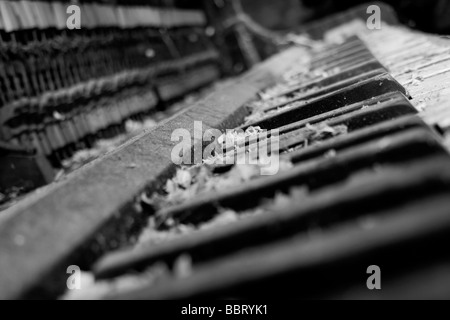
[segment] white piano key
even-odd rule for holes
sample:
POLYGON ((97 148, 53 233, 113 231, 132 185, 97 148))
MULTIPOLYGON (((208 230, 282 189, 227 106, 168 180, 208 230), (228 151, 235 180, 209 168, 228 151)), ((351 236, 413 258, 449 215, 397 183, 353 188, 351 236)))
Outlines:
MULTIPOLYGON (((66 11, 69 4, 65 4, 56 1, 51 3, 53 14, 55 18, 55 24, 54 22, 55 27, 61 30, 66 28, 67 26, 67 15, 66 11)), ((84 16, 82 15, 81 20, 82 18, 82 26, 83 24, 83 20, 84 16)))
POLYGON ((3 25, 4 29, 6 32, 10 32, 19 30, 20 26, 20 22, 18 20, 14 11, 14 9, 10 1, 0 1, 0 13, 2 17, 3 25))

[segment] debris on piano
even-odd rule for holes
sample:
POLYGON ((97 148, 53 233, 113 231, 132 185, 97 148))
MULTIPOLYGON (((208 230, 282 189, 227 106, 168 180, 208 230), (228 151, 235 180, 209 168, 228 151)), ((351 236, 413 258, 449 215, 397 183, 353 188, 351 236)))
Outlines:
POLYGON ((244 11, 247 4, 236 1, 180 1, 139 1, 79 2, 83 15, 82 29, 67 30, 66 2, 0 1, 0 160, 1 166, 0 215, 0 299, 206 299, 273 298, 324 299, 448 299, 450 295, 450 258, 447 247, 450 234, 450 38, 411 29, 401 23, 392 7, 383 4, 374 5, 384 14, 375 29, 367 25, 367 4, 319 19, 283 33, 258 26, 244 11), (374 266, 382 271, 382 291, 367 281, 374 266), (78 291, 68 285, 70 274, 77 276, 78 291), (37 189, 21 200, 19 195, 37 189))

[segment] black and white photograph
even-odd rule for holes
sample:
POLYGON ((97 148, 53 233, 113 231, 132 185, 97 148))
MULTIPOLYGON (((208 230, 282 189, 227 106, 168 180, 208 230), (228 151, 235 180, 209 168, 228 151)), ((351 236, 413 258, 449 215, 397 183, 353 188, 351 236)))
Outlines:
POLYGON ((0 0, 0 300, 147 300, 151 318, 192 318, 266 317, 297 318, 308 301, 341 300, 450 300, 450 0, 388 0, 375 2, 347 0, 0 0))

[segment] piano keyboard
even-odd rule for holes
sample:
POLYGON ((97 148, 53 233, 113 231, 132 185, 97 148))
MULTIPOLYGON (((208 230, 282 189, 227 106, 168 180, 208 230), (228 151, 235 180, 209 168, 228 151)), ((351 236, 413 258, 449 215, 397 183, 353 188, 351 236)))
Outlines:
MULTIPOLYGON (((264 103, 259 100, 261 119, 250 121, 240 128, 256 127, 279 130, 281 158, 295 165, 274 177, 257 179, 222 190, 201 193, 180 204, 169 205, 156 211, 148 232, 154 234, 133 247, 106 255, 93 268, 96 280, 120 282, 120 275, 142 273, 141 282, 135 281, 134 288, 107 292, 103 299, 163 299, 276 297, 297 298, 357 297, 358 288, 364 285, 360 276, 372 264, 381 265, 388 279, 384 281, 382 295, 397 299, 410 293, 403 291, 398 279, 405 272, 402 265, 421 270, 416 255, 432 264, 448 265, 439 248, 449 227, 448 202, 449 181, 444 172, 450 167, 450 158, 442 143, 442 138, 420 119, 405 90, 376 59, 360 39, 353 37, 341 45, 325 49, 326 54, 315 58, 311 63, 313 75, 332 71, 330 76, 307 80, 302 74, 284 86, 260 95, 266 97, 264 103), (305 129, 310 126, 345 127, 345 133, 337 136, 331 135, 316 145, 304 145, 305 129), (142 284, 152 273, 152 267, 162 263, 168 266, 167 272, 159 281, 142 284), (187 275, 177 271, 188 256, 187 275), (228 222, 211 226, 211 221, 225 219, 224 215, 230 215, 228 222), (155 226, 159 227, 160 236, 170 238, 158 244, 158 231, 155 226), (418 245, 426 252, 416 253, 418 245)), ((427 290, 416 294, 433 294, 433 283, 427 290)), ((367 290, 362 296, 370 298, 378 297, 367 290)), ((449 293, 447 289, 438 294, 449 293)))
MULTIPOLYGON (((338 44, 327 40, 316 52, 294 47, 276 55, 180 114, 68 178, 7 211, 0 225, 0 298, 184 299, 189 298, 274 298, 389 299, 448 298, 450 278, 446 244, 450 233, 450 175, 450 160, 445 140, 448 93, 442 80, 448 78, 446 52, 436 37, 418 34, 401 27, 384 25, 382 30, 371 33, 358 22, 343 23, 340 16, 313 28, 326 30, 325 39, 343 38, 338 44), (194 135, 194 120, 202 120, 204 128, 243 129, 250 135, 258 135, 259 129, 279 129, 280 172, 273 176, 258 176, 247 166, 219 166, 202 164, 198 169, 177 169, 171 162, 171 152, 176 143, 170 140, 173 130, 184 128, 194 135), (66 291, 67 268, 77 264, 83 271, 83 291, 66 291), (381 267, 383 291, 369 290, 366 285, 368 268, 374 265, 381 267), (416 54, 426 53, 426 59, 420 59, 416 54)), ((259 136, 259 140, 274 138, 259 136)))
POLYGON ((0 1, 0 34, 2 41, 0 52, 0 84, 0 139, 25 149, 33 150, 47 157, 55 167, 60 167, 63 160, 68 158, 78 149, 88 147, 106 131, 121 132, 125 122, 133 116, 151 113, 160 104, 177 98, 189 92, 220 78, 219 55, 212 42, 205 33, 206 17, 202 11, 166 7, 85 3, 79 5, 81 12, 81 30, 68 30, 66 24, 69 14, 65 13, 70 3, 54 1, 0 1))

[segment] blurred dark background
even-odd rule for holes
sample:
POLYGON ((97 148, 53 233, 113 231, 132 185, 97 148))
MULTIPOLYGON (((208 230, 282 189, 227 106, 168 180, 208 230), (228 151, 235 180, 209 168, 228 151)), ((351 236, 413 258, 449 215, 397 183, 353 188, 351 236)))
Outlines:
MULTIPOLYGON (((250 14, 256 21, 266 27, 279 30, 292 28, 300 24, 308 22, 336 12, 342 11, 357 5, 371 2, 360 0, 252 0, 241 0, 243 6, 246 12, 250 14)), ((401 22, 413 28, 432 33, 446 34, 450 34, 450 1, 446 0, 386 0, 380 2, 385 2, 393 7, 397 13, 401 22)))

